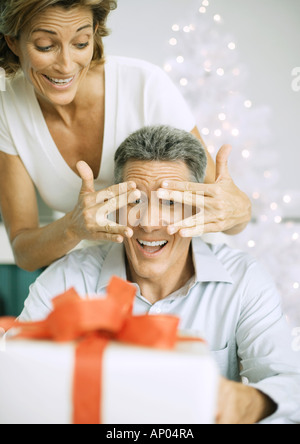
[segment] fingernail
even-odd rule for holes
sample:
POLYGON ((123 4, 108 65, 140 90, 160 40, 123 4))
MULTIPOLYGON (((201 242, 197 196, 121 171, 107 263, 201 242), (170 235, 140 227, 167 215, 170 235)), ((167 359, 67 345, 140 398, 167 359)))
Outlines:
POLYGON ((125 231, 125 236, 129 238, 131 238, 133 234, 132 230, 128 229, 125 231))
POLYGON ((158 191, 158 197, 162 198, 166 198, 170 196, 169 195, 168 191, 164 190, 163 191, 162 189, 158 191))
POLYGON ((169 187, 169 182, 165 181, 164 181, 162 185, 164 187, 169 187))
POLYGON ((170 235, 171 235, 175 234, 176 230, 176 228, 174 227, 169 227, 168 231, 170 235))
POLYGON ((184 237, 188 237, 188 231, 186 230, 181 230, 180 233, 181 236, 184 237))
POLYGON ((136 184, 133 182, 129 182, 128 185, 129 189, 133 189, 131 190, 136 189, 136 184))

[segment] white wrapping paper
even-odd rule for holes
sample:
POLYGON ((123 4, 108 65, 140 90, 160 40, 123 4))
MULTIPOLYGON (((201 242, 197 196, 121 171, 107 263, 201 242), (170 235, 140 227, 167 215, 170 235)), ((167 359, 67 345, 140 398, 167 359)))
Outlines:
MULTIPOLYGON (((210 424, 214 422, 218 385, 218 370, 205 345, 200 343, 180 342, 175 351, 162 351, 149 348, 134 347, 112 342, 105 351, 103 363, 102 398, 102 424, 210 424)), ((72 404, 73 374, 76 344, 70 343, 62 345, 47 341, 7 340, 0 350, 0 424, 70 424, 72 420, 72 404)))

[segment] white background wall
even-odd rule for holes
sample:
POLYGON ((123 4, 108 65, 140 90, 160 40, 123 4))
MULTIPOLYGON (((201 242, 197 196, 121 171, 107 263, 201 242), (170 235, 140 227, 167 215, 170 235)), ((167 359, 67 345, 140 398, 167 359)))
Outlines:
MULTIPOLYGON (((274 148, 280 155, 279 162, 280 178, 279 187, 285 190, 300 191, 300 131, 300 92, 293 92, 291 85, 293 68, 300 67, 300 0, 210 0, 209 13, 220 13, 224 21, 224 32, 231 33, 237 45, 241 62, 248 68, 249 76, 247 91, 242 91, 252 99, 254 105, 268 105, 272 110, 271 129, 274 134, 274 148)), ((170 27, 183 16, 191 17, 197 5, 201 6, 201 0, 118 0, 118 9, 112 13, 108 23, 113 32, 105 41, 107 53, 142 58, 159 65, 163 66, 167 58, 169 48, 168 41, 172 35, 170 27)), ((293 215, 300 217, 300 207, 297 207, 293 215)))

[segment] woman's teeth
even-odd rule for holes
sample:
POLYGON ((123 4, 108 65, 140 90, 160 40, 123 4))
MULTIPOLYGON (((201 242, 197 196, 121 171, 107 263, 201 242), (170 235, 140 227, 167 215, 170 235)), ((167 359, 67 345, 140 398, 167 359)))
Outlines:
POLYGON ((72 81, 74 77, 72 77, 68 79, 62 79, 64 80, 60 79, 52 78, 48 76, 45 76, 48 80, 54 84, 59 85, 66 85, 72 81))

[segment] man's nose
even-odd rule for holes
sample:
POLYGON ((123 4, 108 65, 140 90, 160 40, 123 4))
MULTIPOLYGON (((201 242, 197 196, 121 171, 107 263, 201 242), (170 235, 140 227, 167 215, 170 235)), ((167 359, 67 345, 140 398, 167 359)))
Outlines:
POLYGON ((147 204, 141 212, 140 226, 143 228, 145 232, 150 233, 160 229, 164 226, 168 226, 170 224, 165 219, 165 215, 163 211, 162 213, 161 203, 157 196, 157 195, 154 191, 150 199, 149 199, 147 204))

